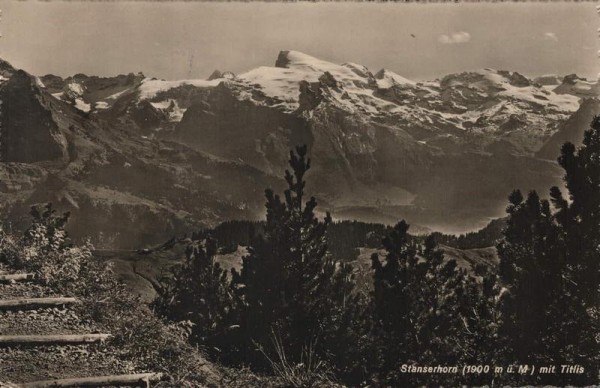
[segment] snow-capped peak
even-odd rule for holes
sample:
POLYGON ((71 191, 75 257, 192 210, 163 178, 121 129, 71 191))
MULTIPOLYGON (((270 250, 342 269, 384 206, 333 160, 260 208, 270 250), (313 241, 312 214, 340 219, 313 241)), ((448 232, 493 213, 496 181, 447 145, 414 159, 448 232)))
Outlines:
POLYGON ((228 79, 230 80, 235 78, 235 74, 233 72, 229 71, 222 72, 218 70, 214 70, 212 74, 206 80, 210 81, 218 79, 228 79))
POLYGON ((416 82, 408 79, 397 74, 389 70, 385 69, 381 69, 378 73, 375 74, 375 78, 377 79, 377 83, 380 88, 389 88, 396 85, 416 85, 416 82))
MULTIPOLYGON (((349 94, 362 94, 357 100, 370 97, 375 86, 373 76, 366 67, 352 63, 347 63, 343 65, 334 64, 297 51, 281 51, 274 67, 263 66, 249 71, 238 76, 235 81, 243 84, 257 86, 265 96, 281 101, 283 110, 294 111, 298 106, 300 82, 305 81, 311 83, 319 82, 324 79, 324 74, 328 73, 326 78, 332 80, 349 94)), ((247 93, 246 98, 252 99, 251 95, 247 93)))
POLYGON ((348 62, 341 65, 350 69, 355 73, 361 77, 366 78, 372 77, 372 75, 369 70, 366 66, 350 62, 348 62))
POLYGON ((287 68, 301 66, 307 64, 312 64, 325 63, 329 65, 333 65, 331 63, 321 60, 317 58, 301 52, 292 50, 282 50, 279 54, 274 67, 287 68))
POLYGON ((333 75, 336 80, 343 83, 368 83, 368 75, 362 76, 356 73, 353 68, 359 67, 361 65, 355 65, 347 64, 347 66, 340 65, 325 61, 297 51, 281 51, 276 62, 276 67, 291 69, 309 74, 312 73, 313 77, 318 77, 327 72, 333 75))

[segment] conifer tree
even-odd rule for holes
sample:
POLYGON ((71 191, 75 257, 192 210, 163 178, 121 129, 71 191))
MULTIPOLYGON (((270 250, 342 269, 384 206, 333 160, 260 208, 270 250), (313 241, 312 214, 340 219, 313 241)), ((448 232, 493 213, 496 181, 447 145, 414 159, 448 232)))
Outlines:
POLYGON ((565 200, 557 186, 550 189, 550 196, 556 212, 552 212, 548 201, 542 199, 533 191, 525 201, 517 190, 509 198, 509 217, 504 240, 497 246, 500 259, 499 280, 504 289, 500 297, 501 317, 499 335, 504 361, 542 365, 580 365, 585 367, 585 373, 542 375, 520 379, 518 383, 594 384, 598 382, 598 366, 600 351, 598 333, 600 238, 600 119, 596 116, 590 130, 585 133, 583 144, 579 149, 569 142, 563 146, 559 163, 565 170, 565 181, 570 201, 565 200))
POLYGON ((423 252, 423 260, 420 265, 424 274, 419 276, 420 290, 415 291, 420 295, 417 300, 417 326, 419 330, 419 336, 427 346, 426 351, 422 353, 423 360, 433 363, 446 365, 455 364, 469 352, 464 346, 464 338, 468 330, 461 318, 471 316, 470 305, 466 304, 465 283, 470 280, 465 270, 458 268, 455 260, 444 261, 444 253, 439 250, 433 237, 429 236, 425 241, 423 252))
POLYGON ((387 384, 416 384, 447 383, 448 376, 441 376, 442 380, 436 381, 436 375, 423 376, 398 373, 401 364, 440 365, 456 365, 468 351, 464 347, 469 328, 466 318, 472 315, 468 296, 465 290, 469 279, 464 271, 458 269, 454 260, 445 261, 442 253, 437 247, 433 238, 427 238, 423 247, 419 247, 408 234, 408 223, 401 221, 384 241, 384 245, 387 252, 384 266, 375 254, 372 259, 374 274, 373 311, 374 319, 373 335, 375 339, 377 374, 387 384), (416 253, 422 250, 422 256, 416 253))
POLYGON ((569 193, 570 203, 565 200, 557 187, 551 188, 551 195, 554 205, 558 210, 557 219, 564 230, 567 241, 569 258, 568 263, 573 277, 572 282, 578 284, 579 296, 586 301, 587 306, 598 305, 600 277, 600 116, 595 116, 590 129, 585 132, 582 146, 577 149, 570 143, 564 144, 558 161, 565 171, 564 180, 569 193))
POLYGON ((330 353, 332 342, 340 328, 336 317, 341 307, 347 305, 351 296, 351 283, 348 269, 339 268, 327 252, 326 232, 331 219, 328 213, 322 221, 314 214, 317 203, 314 197, 305 202, 305 174, 311 168, 306 146, 300 146, 290 153, 290 164, 292 171, 286 170, 285 179, 288 185, 283 198, 266 189, 266 222, 263 234, 256 237, 249 248, 249 255, 244 258, 241 273, 234 273, 234 282, 239 291, 242 305, 242 334, 246 339, 245 347, 247 352, 245 359, 257 366, 265 359, 261 353, 273 354, 273 336, 277 337, 285 349, 287 358, 297 361, 302 349, 312 345, 322 354, 330 353))
POLYGON ((576 383, 587 384, 598 384, 598 365, 600 365, 600 292, 600 116, 596 116, 591 123, 591 128, 585 132, 582 145, 578 148, 569 142, 563 145, 558 161, 565 171, 564 179, 569 195, 568 202, 556 186, 549 191, 552 202, 557 211, 555 218, 561 229, 561 237, 565 246, 565 266, 562 271, 563 287, 563 294, 570 310, 560 322, 562 335, 561 340, 556 343, 563 360, 568 363, 590 366, 576 383))
POLYGON ((557 318, 554 314, 560 314, 561 307, 565 308, 563 301, 563 281, 562 276, 565 260, 558 229, 554 222, 548 201, 540 199, 535 191, 531 192, 525 201, 520 191, 514 191, 509 198, 510 204, 507 210, 509 217, 504 239, 497 248, 500 259, 499 274, 501 284, 504 288, 500 300, 501 321, 499 333, 505 363, 540 365, 554 362, 549 347, 558 340, 560 334, 554 324, 557 318))
POLYGON ((175 321, 189 321, 191 325, 190 341, 203 346, 216 358, 223 358, 227 361, 236 354, 230 332, 231 326, 235 324, 233 299, 230 287, 230 281, 227 273, 214 258, 217 252, 216 241, 210 238, 194 241, 186 249, 186 260, 182 265, 175 267, 172 271, 172 276, 162 279, 159 295, 154 304, 159 313, 175 321))
MULTIPOLYGON (((463 365, 479 365, 483 363, 499 366, 503 365, 499 356, 499 346, 497 337, 499 321, 498 301, 499 287, 497 269, 490 267, 475 268, 478 278, 466 277, 462 290, 463 297, 458 304, 457 309, 460 313, 465 329, 459 337, 457 343, 462 352, 461 359, 463 365)), ((478 375, 476 374, 461 378, 460 383, 479 386, 488 385, 497 377, 493 375, 484 374, 478 375)))
POLYGON ((384 266, 380 261, 378 255, 374 254, 372 258, 372 266, 374 270, 373 312, 374 324, 373 334, 375 341, 374 345, 377 351, 377 359, 373 361, 377 368, 377 373, 381 379, 390 379, 389 374, 398 368, 401 363, 410 363, 419 352, 410 315, 411 292, 410 285, 416 283, 409 277, 414 276, 414 269, 418 261, 416 257, 417 247, 409 242, 407 233, 409 226, 405 221, 401 221, 394 228, 388 237, 384 239, 383 244, 387 252, 384 266))

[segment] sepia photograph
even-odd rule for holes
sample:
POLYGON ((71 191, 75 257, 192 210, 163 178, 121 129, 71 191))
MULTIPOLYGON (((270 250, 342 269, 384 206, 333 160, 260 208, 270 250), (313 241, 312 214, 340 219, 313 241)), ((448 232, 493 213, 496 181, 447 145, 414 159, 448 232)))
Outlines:
POLYGON ((283 388, 354 387, 591 387, 600 385, 600 9, 594 2, 536 2, 24 1, 0 0, 0 387, 279 387, 283 388))

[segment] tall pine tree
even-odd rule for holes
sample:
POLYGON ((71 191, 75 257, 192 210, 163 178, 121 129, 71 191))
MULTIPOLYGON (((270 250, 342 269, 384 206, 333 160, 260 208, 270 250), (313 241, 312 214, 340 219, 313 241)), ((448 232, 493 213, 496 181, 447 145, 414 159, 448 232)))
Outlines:
POLYGON ((341 307, 349 304, 352 297, 352 283, 349 269, 336 263, 327 252, 327 228, 331 221, 328 213, 322 221, 315 215, 316 201, 314 197, 305 202, 305 174, 311 168, 306 146, 300 146, 290 153, 290 165, 293 171, 286 170, 285 179, 288 185, 283 198, 266 189, 266 222, 263 234, 256 237, 249 248, 249 255, 244 258, 241 272, 234 274, 234 282, 240 294, 242 306, 242 329, 245 340, 246 360, 256 366, 265 362, 262 351, 273 356, 273 338, 278 337, 290 361, 298 361, 302 350, 310 346, 323 356, 335 352, 334 339, 340 335, 343 312, 341 307))
POLYGON ((552 204, 556 210, 552 212, 549 201, 542 200, 533 191, 525 201, 518 190, 509 197, 509 217, 504 240, 498 246, 500 261, 499 279, 504 288, 500 300, 501 320, 499 335, 505 361, 524 364, 547 365, 582 365, 586 371, 581 374, 564 374, 538 375, 528 378, 520 377, 517 383, 597 384, 600 349, 599 327, 600 199, 600 120, 597 116, 584 137, 583 145, 578 149, 570 142, 563 146, 558 163, 565 169, 565 183, 570 195, 567 201, 556 186, 549 190, 552 204))
MULTIPOLYGON (((510 204, 507 210, 509 214, 504 240, 496 247, 500 258, 499 275, 501 284, 504 288, 500 298, 501 324, 499 329, 500 343, 504 357, 503 361, 507 363, 537 365, 548 365, 556 361, 548 348, 558 340, 559 333, 553 322, 556 322, 556 308, 563 304, 563 282, 562 275, 565 261, 564 248, 561 243, 558 229, 554 222, 548 201, 540 199, 536 192, 531 192, 525 200, 519 191, 514 191, 509 198, 510 204)), ((535 377, 531 382, 538 382, 535 377)))
POLYGON ((162 279, 158 298, 153 302, 158 313, 174 321, 188 321, 192 324, 191 328, 190 339, 193 343, 205 347, 212 356, 227 361, 235 361, 236 351, 235 341, 233 337, 236 323, 234 300, 230 287, 230 280, 227 273, 214 258, 217 252, 216 242, 212 237, 190 243, 186 250, 186 258, 185 262, 173 268, 171 276, 162 279))
POLYGON ((595 116, 590 129, 585 132, 582 146, 577 149, 572 143, 566 143, 562 148, 558 161, 565 171, 564 180, 569 193, 570 204, 563 198, 559 189, 554 187, 550 190, 553 203, 558 210, 557 219, 564 230, 567 241, 569 258, 568 263, 573 282, 577 284, 580 296, 589 307, 598 306, 600 294, 598 289, 600 282, 600 116, 595 116))
POLYGON ((566 362, 590 366, 579 382, 587 384, 599 384, 600 346, 600 116, 596 116, 591 123, 591 128, 585 132, 582 145, 578 148, 567 142, 562 148, 558 161, 565 171, 564 181, 569 194, 568 202, 557 187, 553 187, 550 192, 552 202, 557 210, 555 217, 560 226, 565 246, 566 264, 562 275, 564 280, 564 293, 573 312, 565 323, 564 334, 558 345, 562 348, 563 357, 566 362))
POLYGON ((374 339, 376 373, 382 383, 397 386, 411 386, 417 384, 446 384, 452 376, 429 374, 425 375, 400 373, 401 364, 411 364, 431 366, 440 365, 455 366, 472 353, 464 346, 473 343, 465 338, 473 334, 470 329, 475 327, 467 286, 474 282, 463 270, 458 269, 455 260, 445 260, 432 237, 427 238, 423 246, 419 246, 414 238, 408 235, 408 223, 400 221, 383 243, 387 253, 383 264, 375 254, 372 258, 374 273, 374 288, 372 302, 374 325, 372 335, 374 339))

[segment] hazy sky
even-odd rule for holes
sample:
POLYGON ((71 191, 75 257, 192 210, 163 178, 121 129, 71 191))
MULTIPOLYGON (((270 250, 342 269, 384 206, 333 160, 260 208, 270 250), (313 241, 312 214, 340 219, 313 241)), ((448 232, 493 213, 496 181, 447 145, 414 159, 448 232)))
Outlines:
POLYGON ((230 70, 239 73, 260 65, 273 65, 279 50, 294 49, 338 63, 349 61, 364 64, 374 71, 385 67, 412 79, 430 79, 450 73, 487 67, 518 71, 528 75, 577 73, 594 79, 599 71, 597 29, 600 21, 594 3, 486 3, 466 4, 267 3, 125 2, 17 2, 0 0, 1 20, 0 56, 15 66, 39 75, 51 73, 63 76, 82 73, 106 76, 141 71, 148 76, 168 79, 205 78, 215 69, 230 70))

